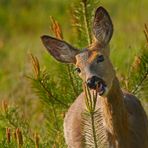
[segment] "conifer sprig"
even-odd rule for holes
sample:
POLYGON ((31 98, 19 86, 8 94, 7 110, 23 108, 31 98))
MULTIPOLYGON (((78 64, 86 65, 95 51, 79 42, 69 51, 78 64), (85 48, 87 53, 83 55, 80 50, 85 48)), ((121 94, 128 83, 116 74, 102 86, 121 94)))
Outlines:
POLYGON ((90 45, 92 42, 93 37, 92 36, 92 21, 94 14, 95 11, 94 10, 98 7, 99 1, 100 0, 80 0, 78 4, 75 4, 75 9, 74 7, 73 15, 74 25, 76 28, 79 40, 78 39, 79 43, 78 44, 83 47, 87 45, 90 45))
POLYGON ((57 97, 58 96, 53 95, 52 90, 51 86, 52 88, 54 85, 47 71, 45 70, 47 69, 41 70, 40 69, 39 62, 37 58, 38 57, 36 57, 31 54, 30 53, 30 58, 33 66, 34 72, 34 77, 30 77, 28 76, 32 81, 32 85, 35 91, 40 97, 41 99, 49 105, 49 104, 53 104, 55 103, 61 105, 62 105, 67 108, 69 106, 66 104, 57 97))
MULTIPOLYGON (((69 77, 69 82, 71 85, 72 91, 73 89, 74 97, 77 97, 79 95, 78 82, 79 80, 77 76, 76 78, 76 76, 73 72, 73 66, 69 64, 65 66, 67 67, 67 73, 69 77)), ((56 37, 57 38, 61 40, 64 40, 63 32, 60 24, 57 20, 56 21, 54 17, 50 17, 51 21, 51 30, 56 37)))
POLYGON ((146 39, 146 47, 145 47, 140 51, 142 52, 138 54, 140 55, 136 55, 133 63, 132 64, 130 71, 129 77, 128 80, 128 85, 129 91, 130 91, 134 94, 143 99, 148 97, 148 92, 147 94, 148 86, 148 29, 147 25, 145 25, 145 29, 144 32, 146 39))
POLYGON ((82 122, 83 126, 82 131, 83 136, 84 144, 86 148, 93 147, 93 148, 104 147, 106 146, 106 137, 104 131, 104 126, 102 122, 103 121, 102 112, 100 108, 96 108, 96 105, 98 96, 97 89, 95 91, 91 91, 85 83, 84 83, 83 87, 85 94, 85 99, 86 109, 82 114, 82 122))
MULTIPOLYGON (((87 109, 86 113, 87 111, 89 115, 91 120, 90 135, 92 134, 92 136, 93 140, 92 145, 94 145, 94 148, 98 148, 97 139, 97 135, 96 131, 95 127, 96 129, 95 123, 95 119, 94 117, 96 105, 97 97, 97 90, 94 92, 93 90, 92 95, 89 89, 86 84, 85 82, 84 84, 83 88, 84 86, 85 98, 85 102, 87 109)), ((86 134, 87 136, 86 132, 85 134, 86 129, 85 128, 84 132, 85 141, 89 142, 88 141, 86 134)), ((86 122, 83 123, 85 127, 85 124, 87 124, 87 120, 83 120, 86 122)))

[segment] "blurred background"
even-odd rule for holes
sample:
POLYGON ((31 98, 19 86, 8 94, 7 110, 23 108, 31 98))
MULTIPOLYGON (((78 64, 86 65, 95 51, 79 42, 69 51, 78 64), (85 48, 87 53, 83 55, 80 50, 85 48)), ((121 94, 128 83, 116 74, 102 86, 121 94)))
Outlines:
MULTIPOLYGON (((45 64, 47 68, 50 72, 51 76, 58 77, 59 73, 58 72, 60 64, 54 60, 51 56, 49 56, 42 44, 40 38, 41 35, 45 34, 52 35, 50 28, 50 16, 54 16, 54 17, 60 24, 62 28, 65 40, 78 47, 74 40, 79 40, 76 36, 72 24, 72 18, 71 9, 73 8, 73 4, 77 2, 77 0, 7 0, 0 0, 0 102, 4 99, 8 100, 12 104, 18 105, 20 109, 24 114, 25 118, 27 118, 31 124, 32 128, 38 128, 43 121, 42 106, 36 96, 33 92, 30 84, 26 76, 32 74, 32 67, 28 55, 31 53, 36 56, 37 56, 42 68, 45 64)), ((143 32, 144 28, 144 24, 148 24, 148 0, 125 0, 121 1, 117 0, 100 0, 100 4, 108 10, 112 19, 114 26, 114 34, 110 44, 111 48, 111 59, 117 71, 119 70, 121 74, 127 73, 129 69, 128 66, 134 59, 135 56, 139 54, 140 50, 146 43, 145 37, 143 32)))

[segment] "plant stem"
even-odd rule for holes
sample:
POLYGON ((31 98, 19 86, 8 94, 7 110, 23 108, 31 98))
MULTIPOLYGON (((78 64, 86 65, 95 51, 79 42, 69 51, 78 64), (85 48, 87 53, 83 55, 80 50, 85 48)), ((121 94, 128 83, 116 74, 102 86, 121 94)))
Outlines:
POLYGON ((55 120, 55 125, 57 130, 60 131, 59 128, 57 118, 56 110, 54 104, 52 102, 52 107, 53 113, 55 120))
POLYGON ((78 93, 75 87, 72 75, 71 74, 70 65, 68 65, 67 68, 70 81, 71 85, 72 88, 75 95, 76 98, 78 95, 78 93))
POLYGON ((45 87, 43 83, 39 80, 39 82, 40 84, 47 93, 48 97, 50 97, 54 99, 56 101, 63 105, 67 108, 70 107, 68 105, 58 99, 54 97, 50 91, 45 87))
POLYGON ((83 15, 84 19, 85 29, 87 34, 88 44, 91 44, 92 43, 91 30, 90 32, 89 21, 87 15, 87 1, 82 1, 83 11, 84 17, 83 15))
POLYGON ((132 92, 134 94, 136 94, 137 91, 144 81, 147 77, 148 76, 148 72, 146 72, 141 80, 137 85, 135 88, 132 92))
POLYGON ((92 129, 94 142, 95 148, 98 148, 97 143, 96 135, 95 126, 94 119, 95 121, 94 116, 94 112, 90 112, 91 119, 92 129))

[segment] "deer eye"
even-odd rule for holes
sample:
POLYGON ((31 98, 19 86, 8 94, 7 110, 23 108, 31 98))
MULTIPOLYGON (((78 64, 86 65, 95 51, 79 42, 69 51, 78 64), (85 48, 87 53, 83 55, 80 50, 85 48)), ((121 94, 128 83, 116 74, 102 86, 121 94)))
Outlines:
POLYGON ((97 58, 97 63, 103 62, 104 60, 104 56, 103 55, 99 55, 97 58))
POLYGON ((75 67, 75 71, 79 73, 81 72, 81 69, 77 67, 76 69, 75 67))

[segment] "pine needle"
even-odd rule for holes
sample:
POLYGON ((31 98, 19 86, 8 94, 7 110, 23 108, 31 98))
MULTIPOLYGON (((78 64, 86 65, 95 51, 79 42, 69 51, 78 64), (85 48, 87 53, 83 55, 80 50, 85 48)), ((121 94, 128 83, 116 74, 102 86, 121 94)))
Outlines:
POLYGON ((105 131, 102 122, 103 121, 101 109, 100 108, 96 110, 96 105, 97 99, 98 93, 97 95, 97 90, 92 92, 90 90, 87 86, 85 82, 83 86, 83 87, 85 94, 85 103, 87 108, 83 114, 82 113, 83 125, 83 130, 84 141, 85 147, 91 147, 93 148, 104 147, 104 146, 106 143, 106 136, 104 132, 105 131))
POLYGON ((129 76, 128 81, 128 87, 130 92, 143 99, 148 98, 148 91, 147 93, 148 87, 148 28, 146 24, 145 27, 144 33, 146 38, 146 42, 147 44, 145 48, 143 48, 140 54, 135 56, 134 62, 132 63, 129 76))
POLYGON ((80 0, 77 5, 76 3, 73 10, 73 18, 74 26, 76 29, 78 35, 79 41, 78 39, 78 44, 82 47, 87 46, 85 45, 90 45, 92 42, 92 20, 94 15, 95 9, 99 6, 98 3, 99 5, 99 0, 80 0))

